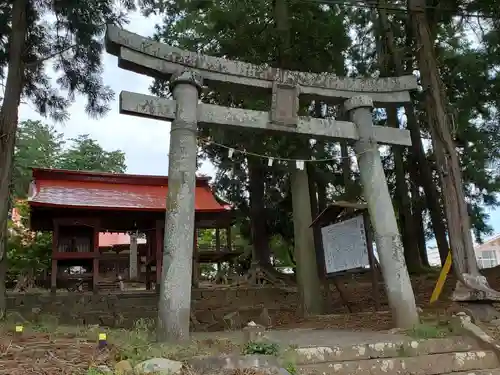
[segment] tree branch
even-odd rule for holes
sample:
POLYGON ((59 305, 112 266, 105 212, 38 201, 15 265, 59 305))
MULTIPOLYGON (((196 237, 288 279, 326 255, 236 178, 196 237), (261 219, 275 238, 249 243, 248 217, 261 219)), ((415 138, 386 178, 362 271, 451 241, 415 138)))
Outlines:
POLYGON ((59 55, 77 46, 76 42, 75 44, 71 45, 53 53, 35 61, 26 64, 26 68, 31 68, 59 55))

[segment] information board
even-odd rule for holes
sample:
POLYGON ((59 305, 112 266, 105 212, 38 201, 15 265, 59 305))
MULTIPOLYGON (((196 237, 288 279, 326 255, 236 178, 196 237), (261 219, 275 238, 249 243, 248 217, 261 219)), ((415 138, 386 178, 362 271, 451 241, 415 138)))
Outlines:
POLYGON ((324 253, 325 269, 326 274, 349 270, 369 266, 369 261, 363 215, 359 215, 350 219, 321 228, 324 253))

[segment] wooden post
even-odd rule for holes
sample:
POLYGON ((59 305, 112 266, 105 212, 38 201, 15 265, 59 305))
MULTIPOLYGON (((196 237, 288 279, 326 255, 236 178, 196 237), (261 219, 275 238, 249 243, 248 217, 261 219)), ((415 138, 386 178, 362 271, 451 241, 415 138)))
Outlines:
POLYGON ((232 247, 231 230, 231 225, 229 225, 226 229, 226 243, 227 251, 232 251, 232 247))
POLYGON ((137 233, 131 233, 130 236, 129 260, 129 279, 132 280, 136 280, 138 275, 138 252, 137 233))
POLYGON ((100 226, 98 222, 93 226, 93 240, 92 240, 94 256, 93 261, 93 275, 92 279, 93 287, 93 293, 98 293, 99 271, 100 256, 99 247, 99 236, 100 226))
POLYGON ((220 229, 218 228, 217 227, 215 231, 216 236, 215 241, 216 239, 215 248, 216 246, 216 251, 221 251, 221 246, 220 229))
POLYGON ((147 235, 147 247, 146 251, 145 272, 145 282, 146 290, 150 290, 151 288, 151 279, 150 281, 151 273, 151 266, 150 262, 152 254, 154 254, 154 250, 156 242, 156 230, 153 232, 148 232, 147 235))
POLYGON ((58 253, 59 230, 59 225, 57 222, 53 221, 53 233, 52 244, 51 279, 51 293, 56 295, 57 287, 58 264, 58 260, 54 259, 54 255, 57 251, 58 253))
MULTIPOLYGON (((215 237, 216 242, 215 247, 216 247, 216 251, 219 252, 221 251, 221 246, 220 229, 218 228, 216 228, 216 239, 215 237)), ((221 268, 221 263, 219 262, 217 262, 217 272, 220 272, 221 268)))
POLYGON ((376 311, 380 310, 380 294, 378 282, 378 271, 376 267, 376 263, 374 254, 373 243, 373 237, 370 219, 367 209, 363 211, 363 216, 366 238, 368 256, 370 267, 372 282, 372 288, 376 311))

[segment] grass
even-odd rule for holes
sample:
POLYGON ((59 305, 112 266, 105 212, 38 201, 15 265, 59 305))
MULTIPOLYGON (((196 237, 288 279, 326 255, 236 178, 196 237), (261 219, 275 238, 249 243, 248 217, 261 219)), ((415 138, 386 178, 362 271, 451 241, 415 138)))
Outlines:
POLYGON ((408 330, 405 331, 406 334, 411 337, 416 339, 420 339, 441 338, 454 335, 452 328, 448 325, 439 324, 435 324, 427 322, 428 323, 421 323, 408 330))
MULTIPOLYGON (((90 367, 85 375, 97 375, 102 373, 95 367, 104 362, 112 369, 113 364, 122 360, 128 360, 133 366, 144 360, 158 357, 181 361, 195 356, 204 355, 215 355, 227 353, 241 353, 243 348, 227 339, 193 339, 182 345, 165 344, 155 342, 154 331, 154 321, 138 320, 132 330, 103 328, 96 326, 72 326, 58 325, 56 318, 49 316, 43 316, 35 323, 27 322, 15 314, 8 317, 7 321, 0 325, 0 335, 6 337, 5 333, 13 334, 16 325, 22 324, 24 329, 23 334, 23 345, 28 345, 28 341, 34 336, 34 341, 50 341, 63 338, 76 346, 78 342, 86 341, 98 345, 98 338, 100 333, 107 333, 107 357, 103 362, 91 363, 93 359, 89 358, 87 368, 90 367)), ((24 360, 30 361, 30 357, 24 360)))
POLYGON ((243 349, 243 354, 254 354, 271 355, 278 356, 280 351, 279 345, 277 343, 267 342, 248 342, 243 349))

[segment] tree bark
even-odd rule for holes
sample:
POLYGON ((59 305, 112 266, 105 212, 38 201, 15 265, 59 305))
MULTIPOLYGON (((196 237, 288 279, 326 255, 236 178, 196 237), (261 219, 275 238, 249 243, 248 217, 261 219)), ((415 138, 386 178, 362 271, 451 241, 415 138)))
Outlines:
POLYGON ((7 231, 8 214, 10 207, 10 190, 13 158, 18 118, 18 109, 20 102, 23 88, 24 70, 23 52, 27 33, 27 17, 26 13, 28 0, 17 0, 13 2, 12 15, 12 30, 9 39, 9 56, 8 71, 5 88, 5 92, 0 112, 0 234, 0 319, 4 319, 6 314, 5 276, 6 270, 8 229, 7 231))
POLYGON ((410 179, 412 182, 410 187, 411 195, 411 210, 413 215, 416 235, 416 241, 418 244, 418 248, 420 255, 421 264, 424 266, 429 267, 428 255, 427 252, 425 232, 423 217, 424 213, 424 206, 417 182, 420 178, 418 170, 418 164, 415 155, 410 155, 408 161, 410 173, 410 179))
MULTIPOLYGON (((432 175, 432 167, 426 157, 421 140, 421 130, 420 125, 416 117, 413 104, 409 103, 404 106, 407 119, 407 128, 409 129, 412 142, 411 151, 415 158, 418 165, 418 174, 422 183, 428 208, 430 213, 431 223, 439 252, 441 264, 444 265, 449 249, 445 219, 442 212, 440 202, 440 195, 434 183, 432 175)), ((407 42, 407 47, 411 47, 413 40, 411 33, 411 27, 408 27, 406 38, 407 42)), ((407 65, 405 70, 406 74, 412 74, 413 68, 413 58, 407 65)), ((403 72, 402 66, 396 66, 397 69, 403 72)))
POLYGON ((426 157, 421 140, 421 129, 415 115, 413 105, 405 105, 405 110, 407 117, 407 125, 412 141, 411 151, 416 157, 418 165, 418 175, 424 190, 425 198, 429 212, 432 226, 438 249, 440 255, 441 265, 445 262, 449 249, 446 233, 446 227, 440 204, 440 196, 432 177, 432 168, 426 157))
MULTIPOLYGON (((305 315, 322 313, 322 300, 320 292, 320 281, 318 273, 316 255, 311 250, 314 246, 314 234, 310 226, 312 220, 310 200, 308 167, 300 170, 291 167, 291 185, 293 213, 295 256, 297 263, 296 271, 298 288, 301 304, 301 312, 305 315)), ((284 69, 292 69, 291 46, 291 38, 287 0, 274 0, 274 18, 278 39, 277 53, 276 66, 284 69)), ((309 142, 305 137, 297 138, 297 144, 301 145, 298 155, 303 160, 308 159, 310 155, 309 142)))
MULTIPOLYGON (((399 212, 398 212, 400 227, 403 234, 402 238, 406 263, 410 273, 420 272, 421 268, 421 262, 417 239, 416 224, 411 211, 411 207, 408 189, 406 181, 406 174, 402 152, 398 147, 392 147, 394 157, 396 184, 396 199, 398 200, 399 212)), ((396 108, 387 108, 388 120, 390 125, 397 127, 398 123, 396 108)))
MULTIPOLYGON (((439 195, 432 178, 431 167, 426 157, 421 140, 420 126, 415 115, 413 105, 409 103, 404 106, 407 119, 407 127, 410 132, 412 142, 411 149, 411 153, 416 156, 418 164, 418 174, 420 178, 416 180, 414 175, 412 178, 414 182, 421 180, 423 185, 433 228, 441 259, 441 263, 444 264, 448 251, 448 242, 446 236, 446 230, 439 203, 439 195)), ((388 54, 391 58, 396 75, 401 76, 405 74, 411 74, 413 66, 410 62, 406 73, 402 64, 402 60, 394 42, 394 37, 382 3, 379 12, 381 19, 382 26, 385 32, 386 45, 388 49, 388 54)), ((411 38, 408 34, 408 40, 411 46, 411 38)), ((422 216, 419 220, 422 221, 422 216)))
POLYGON ((480 275, 474 251, 470 226, 470 220, 462 184, 460 164, 451 132, 451 126, 446 108, 447 99, 444 86, 441 80, 435 54, 434 45, 425 11, 425 0, 409 0, 409 8, 414 38, 417 43, 417 54, 422 86, 424 91, 427 114, 432 138, 433 149, 436 159, 436 165, 441 182, 443 198, 448 227, 448 233, 453 254, 453 268, 459 282, 452 298, 456 300, 473 300, 495 298, 500 298, 500 294, 490 288, 485 278, 480 275), (485 294, 475 293, 471 290, 464 290, 457 293, 462 284, 468 288, 485 292, 485 294))
POLYGON ((347 142, 341 140, 340 144, 341 154, 342 161, 341 161, 344 190, 345 199, 349 201, 348 196, 350 199, 352 181, 351 178, 351 161, 349 157, 348 148, 347 142))
MULTIPOLYGON (((406 263, 409 272, 414 273, 420 271, 421 267, 420 255, 419 253, 415 223, 412 215, 408 187, 406 181, 406 174, 405 165, 401 148, 393 145, 392 150, 394 160, 396 183, 395 199, 398 201, 398 216, 399 226, 402 233, 402 239, 406 263)), ((385 1, 380 0, 378 9, 381 32, 381 38, 379 51, 379 63, 382 74, 386 76, 399 75, 392 67, 399 63, 400 66, 399 56, 394 55, 395 50, 393 32, 388 20, 385 8, 385 1), (392 57, 388 56, 392 51, 392 57)), ((388 125, 395 128, 399 128, 399 122, 397 114, 397 108, 394 106, 387 106, 386 109, 388 125)))
POLYGON ((254 248, 253 257, 252 261, 256 261, 260 264, 265 265, 270 265, 270 256, 269 237, 267 229, 267 218, 265 206, 265 172, 261 160, 251 156, 248 157, 249 183, 251 225, 252 231, 251 235, 253 248, 254 248))

